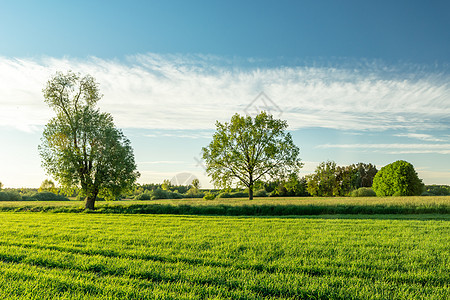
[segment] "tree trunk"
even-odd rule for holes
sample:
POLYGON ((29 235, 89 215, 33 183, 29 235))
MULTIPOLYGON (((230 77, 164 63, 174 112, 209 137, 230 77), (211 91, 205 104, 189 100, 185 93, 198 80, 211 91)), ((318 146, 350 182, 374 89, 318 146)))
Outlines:
POLYGON ((85 209, 95 210, 95 203, 97 195, 95 194, 89 194, 86 198, 85 209))
POLYGON ((254 184, 253 179, 253 175, 250 171, 249 176, 249 187, 248 185, 249 191, 249 200, 253 200, 253 186, 254 184))
POLYGON ((249 187, 249 200, 253 200, 253 185, 252 185, 250 186, 249 187))

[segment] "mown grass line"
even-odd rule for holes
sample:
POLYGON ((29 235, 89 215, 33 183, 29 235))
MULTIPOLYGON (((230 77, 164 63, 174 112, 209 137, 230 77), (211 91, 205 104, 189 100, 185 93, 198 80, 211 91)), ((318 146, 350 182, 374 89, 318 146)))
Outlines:
MULTIPOLYGON (((76 265, 65 264, 60 261, 56 262, 49 259, 43 259, 31 258, 25 255, 14 255, 9 257, 1 255, 0 260, 4 262, 32 266, 61 271, 68 270, 75 270, 87 274, 103 277, 103 276, 114 277, 124 277, 134 279, 139 279, 156 283, 163 283, 168 284, 180 282, 188 282, 197 285, 215 287, 222 291, 225 290, 231 292, 242 289, 243 285, 235 281, 229 281, 224 274, 233 276, 233 270, 227 270, 219 269, 208 272, 209 277, 205 278, 201 276, 193 276, 189 277, 178 274, 174 274, 164 275, 162 272, 153 270, 133 273, 128 273, 123 269, 108 269, 103 262, 99 264, 95 263, 87 267, 76 267, 76 265)), ((320 294, 320 292, 310 291, 303 291, 298 288, 284 288, 274 287, 258 284, 264 281, 264 273, 260 273, 258 283, 251 285, 245 285, 246 289, 254 293, 259 297, 285 297, 292 298, 304 297, 316 299, 320 294)), ((342 272, 340 275, 335 272, 327 272, 318 268, 312 268, 306 272, 302 270, 298 273, 287 274, 291 276, 297 275, 313 277, 329 278, 347 278, 367 280, 374 283, 383 279, 381 278, 374 278, 372 273, 364 272, 360 275, 353 272, 342 272)), ((436 281, 430 282, 429 278, 423 278, 420 282, 408 280, 390 280, 391 285, 393 283, 401 285, 418 286, 424 287, 431 284, 435 288, 440 286, 436 281)), ((331 298, 338 299, 346 299, 348 296, 342 297, 335 295, 331 298)), ((446 286, 448 282, 442 283, 442 287, 446 286)), ((167 270, 168 266, 164 265, 163 269, 167 270)), ((329 299, 329 293, 325 299, 329 299)), ((175 268, 180 266, 176 264, 175 268)))
POLYGON ((71 269, 54 269, 20 263, 15 264, 7 263, 0 263, 0 295, 5 299, 88 299, 205 299, 202 295, 215 296, 219 299, 260 299, 246 291, 228 292, 216 287, 209 287, 188 282, 167 283, 138 280, 133 278, 103 275, 93 272, 82 272, 71 269), (15 283, 11 286, 10 282, 15 283))
MULTIPOLYGON (((175 264, 181 263, 193 266, 202 266, 222 268, 232 268, 236 270, 242 270, 269 273, 275 273, 279 272, 290 273, 302 273, 309 276, 332 276, 357 277, 363 279, 381 279, 384 272, 390 269, 382 269, 372 265, 367 265, 363 267, 368 270, 362 272, 348 271, 335 269, 338 265, 334 264, 330 264, 328 268, 306 267, 303 266, 294 268, 285 266, 281 267, 268 266, 260 263, 256 264, 238 265, 228 263, 213 261, 209 261, 201 259, 175 258, 151 255, 122 254, 108 250, 103 250, 91 249, 87 250, 62 247, 10 242, 0 242, 0 246, 13 246, 19 249, 29 249, 33 252, 36 250, 50 250, 56 253, 66 253, 109 258, 116 258, 120 259, 124 258, 139 261, 139 260, 175 264), (371 272, 376 271, 382 272, 374 276, 371 272)), ((430 280, 430 278, 423 278, 419 280, 401 279, 393 280, 398 283, 415 284, 420 284, 423 286, 432 282, 434 286, 445 286, 450 278, 438 280, 430 280)), ((95 264, 93 267, 79 271, 90 271, 105 275, 124 276, 124 270, 115 271, 106 271, 95 264)), ((24 263, 26 255, 19 256, 15 255, 11 256, 3 256, 0 252, 0 260, 12 263, 24 263)), ((41 261, 32 261, 31 265, 38 265, 43 267, 58 268, 64 269, 65 265, 53 264, 41 264, 41 261)), ((150 279, 148 278, 135 277, 129 273, 130 277, 144 279, 150 279)), ((389 271, 400 271, 396 268, 389 271)), ((175 281, 173 279, 167 282, 175 281)))
MULTIPOLYGON (((22 264, 56 270, 76 270, 85 273, 95 274, 97 276, 106 276, 121 277, 126 276, 127 278, 140 279, 157 283, 166 283, 189 282, 205 286, 221 287, 218 289, 223 291, 224 287, 227 291, 242 290, 242 284, 236 281, 227 279, 225 274, 233 276, 234 268, 225 269, 220 268, 207 271, 209 277, 197 276, 192 276, 188 277, 181 274, 174 274, 164 275, 162 272, 153 270, 133 273, 129 273, 123 269, 108 269, 103 262, 99 264, 92 264, 87 267, 77 267, 77 265, 72 265, 59 261, 55 261, 48 258, 30 258, 30 255, 19 255, 15 254, 10 256, 0 255, 0 260, 7 263, 22 264)), ((275 287, 265 286, 256 282, 252 285, 246 285, 246 289, 252 291, 258 296, 263 297, 292 297, 294 298, 307 296, 315 298, 319 294, 313 291, 303 292, 299 289, 280 289, 275 287)), ((332 275, 329 277, 341 277, 338 275, 330 274, 326 274, 322 272, 314 272, 307 274, 301 272, 294 275, 310 275, 323 277, 327 275, 332 275)), ((259 272, 260 278, 264 278, 264 272, 259 272)), ((181 267, 177 263, 173 269, 181 267)), ((164 264, 164 269, 167 270, 168 266, 164 264)), ((345 299, 339 297, 336 299, 345 299)), ((133 263, 139 263, 138 261, 133 263)))

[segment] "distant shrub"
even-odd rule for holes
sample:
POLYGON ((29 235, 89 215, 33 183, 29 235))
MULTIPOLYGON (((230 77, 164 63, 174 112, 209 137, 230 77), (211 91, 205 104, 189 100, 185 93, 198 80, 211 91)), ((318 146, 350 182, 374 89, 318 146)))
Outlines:
POLYGON ((247 192, 233 192, 231 193, 225 192, 221 193, 216 197, 221 198, 245 198, 249 196, 247 192))
POLYGON ((58 195, 51 192, 39 192, 30 197, 32 199, 30 200, 39 201, 69 201, 69 199, 62 195, 58 195))
POLYGON ((217 197, 213 194, 214 193, 208 192, 204 195, 203 199, 206 200, 213 200, 217 197))
POLYGON ((434 194, 427 191, 426 191, 422 193, 421 196, 436 196, 434 194))
POLYGON ((157 188, 151 192, 151 200, 164 199, 180 199, 184 197, 180 194, 176 192, 173 192, 169 190, 164 190, 160 188, 157 188))
POLYGON ((364 187, 362 187, 356 190, 353 190, 350 194, 351 197, 375 197, 376 195, 375 191, 374 191, 370 188, 364 187))
POLYGON ((450 195, 450 187, 445 185, 427 185, 425 188, 424 194, 423 192, 422 195, 424 196, 445 196, 450 195))
POLYGON ((187 191, 187 192, 183 194, 183 197, 186 198, 203 198, 205 194, 205 193, 200 191, 198 188, 192 187, 187 191))
POLYGON ((0 201, 17 201, 22 200, 22 196, 16 191, 12 190, 6 190, 8 191, 4 191, 0 192, 0 201))
POLYGON ((231 198, 230 194, 232 193, 225 192, 221 192, 223 193, 219 193, 217 196, 217 198, 231 198))
POLYGON ((136 196, 135 199, 136 200, 151 200, 151 193, 147 192, 143 193, 142 193, 136 196))
POLYGON ((177 192, 168 191, 168 199, 182 199, 183 197, 183 195, 177 192))
POLYGON ((262 189, 257 191, 254 193, 255 198, 256 197, 268 197, 268 194, 266 190, 265 189, 262 189))

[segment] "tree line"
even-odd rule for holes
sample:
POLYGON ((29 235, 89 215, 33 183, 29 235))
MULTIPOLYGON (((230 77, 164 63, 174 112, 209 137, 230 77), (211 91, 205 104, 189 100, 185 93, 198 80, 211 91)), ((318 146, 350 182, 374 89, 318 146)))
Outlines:
MULTIPOLYGON (((300 179, 298 173, 303 164, 299 156, 300 150, 294 143, 291 135, 287 130, 287 121, 276 119, 270 114, 263 111, 254 117, 235 114, 229 122, 216 122, 216 130, 209 145, 202 148, 202 156, 206 165, 206 171, 216 187, 223 190, 218 194, 214 191, 202 192, 194 182, 187 190, 181 187, 175 190, 166 183, 150 191, 143 186, 136 187, 136 180, 140 175, 137 169, 131 144, 120 129, 116 128, 111 115, 101 111, 95 106, 102 97, 97 83, 91 75, 82 76, 69 71, 66 75, 58 71, 48 82, 43 90, 45 102, 56 114, 45 126, 39 149, 42 165, 50 176, 57 180, 64 192, 69 195, 76 191, 77 195, 85 198, 85 209, 94 209, 97 199, 116 199, 137 189, 143 189, 136 197, 155 199, 159 197, 197 197, 202 195, 206 199, 211 199, 217 196, 242 196, 242 191, 231 190, 232 186, 246 189, 250 200, 255 196, 345 196, 370 193, 370 186, 378 196, 403 195, 414 195, 422 193, 425 188, 411 164, 400 160, 383 168, 379 171, 371 164, 360 163, 342 167, 331 161, 321 163, 313 174, 300 179)), ((47 190, 54 194, 55 187, 48 182, 47 190)))

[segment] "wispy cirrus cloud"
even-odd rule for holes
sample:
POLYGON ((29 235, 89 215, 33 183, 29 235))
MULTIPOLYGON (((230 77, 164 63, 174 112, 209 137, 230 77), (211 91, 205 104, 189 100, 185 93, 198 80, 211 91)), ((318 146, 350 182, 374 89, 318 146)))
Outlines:
POLYGON ((399 144, 394 143, 390 144, 328 144, 318 145, 317 148, 338 149, 355 149, 359 151, 367 150, 380 152, 392 154, 431 154, 429 153, 438 154, 450 154, 450 144, 399 144))
POLYGON ((407 133, 405 134, 397 134, 394 136, 400 137, 404 137, 426 141, 433 142, 443 142, 447 140, 440 138, 439 138, 429 134, 411 133, 407 133))
POLYGON ((260 92, 264 91, 283 112, 282 118, 287 119, 291 129, 310 127, 322 127, 340 129, 369 130, 403 129, 412 131, 442 129, 447 130, 450 126, 450 76, 446 73, 413 67, 402 69, 384 66, 376 62, 360 62, 340 66, 296 67, 261 67, 254 62, 210 56, 164 55, 147 54, 128 57, 125 61, 105 60, 93 57, 84 60, 67 58, 52 58, 24 59, 0 57, 0 126, 9 126, 24 130, 33 130, 46 123, 53 112, 44 104, 41 91, 49 77, 57 71, 71 70, 95 76, 105 97, 99 104, 103 110, 112 113, 119 127, 130 128, 185 130, 213 129, 216 120, 226 121, 236 112, 242 113, 260 92))

